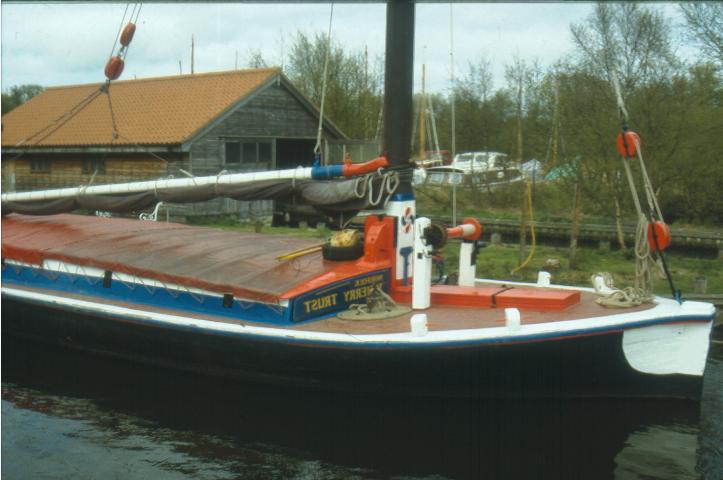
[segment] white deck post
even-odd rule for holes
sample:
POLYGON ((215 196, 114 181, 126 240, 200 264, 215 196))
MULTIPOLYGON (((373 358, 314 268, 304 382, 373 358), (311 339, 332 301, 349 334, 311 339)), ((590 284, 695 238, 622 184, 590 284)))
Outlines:
POLYGON ((458 285, 463 286, 475 286, 476 270, 476 263, 474 258, 475 250, 475 241, 469 241, 463 240, 461 243, 459 257, 459 274, 458 285))
POLYGON ((416 213, 416 209, 414 197, 410 195, 407 196, 394 194, 388 203, 385 210, 386 214, 397 218, 396 246, 395 275, 393 281, 401 283, 405 280, 410 280, 414 272, 413 268, 414 264, 411 256, 408 252, 414 248, 415 235, 414 226, 414 221, 416 213), (404 272, 407 272, 407 279, 404 278, 404 272))
POLYGON ((431 301, 431 276, 432 268, 431 247, 427 245, 424 239, 424 230, 431 225, 431 221, 427 218, 417 218, 414 222, 414 269, 413 274, 412 309, 425 309, 430 307, 431 301))

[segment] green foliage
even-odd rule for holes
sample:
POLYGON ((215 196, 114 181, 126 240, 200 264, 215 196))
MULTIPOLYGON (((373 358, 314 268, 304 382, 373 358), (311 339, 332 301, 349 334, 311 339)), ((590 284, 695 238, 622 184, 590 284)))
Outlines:
POLYGON ((11 87, 8 92, 2 94, 2 115, 3 115, 20 105, 26 102, 43 91, 45 88, 39 85, 29 84, 27 85, 19 85, 11 87))
POLYGON ((328 44, 326 36, 321 34, 310 36, 298 31, 290 52, 286 72, 295 85, 317 105, 321 104, 324 69, 327 47, 330 47, 324 112, 339 128, 352 138, 361 139, 372 139, 375 133, 382 100, 381 61, 373 58, 371 64, 366 52, 345 52, 338 43, 328 44))
MULTIPOLYGON (((720 25, 723 10, 719 5, 703 4, 680 5, 692 37, 702 45, 705 63, 686 65, 675 56, 677 38, 673 35, 670 23, 655 6, 638 3, 595 4, 589 18, 570 27, 576 49, 573 55, 544 71, 537 62, 511 58, 507 67, 506 85, 493 86, 490 61, 482 57, 470 62, 465 72, 456 80, 452 94, 430 94, 441 149, 452 149, 452 103, 454 99, 456 153, 475 151, 501 151, 516 159, 522 151, 522 160, 539 159, 545 170, 564 168, 567 174, 558 178, 554 186, 538 187, 535 210, 543 216, 569 219, 575 184, 581 184, 583 215, 603 222, 635 220, 635 212, 627 178, 614 144, 621 125, 611 78, 618 77, 629 116, 629 127, 640 135, 645 162, 667 221, 723 224, 723 202, 719 201, 723 185, 723 162, 719 161, 723 145, 723 103, 720 59, 715 49, 720 47, 720 29, 710 31, 710 26, 720 25)), ((367 139, 374 138, 381 108, 382 85, 381 60, 370 61, 364 53, 344 51, 338 43, 331 45, 325 113, 352 138, 367 139)), ((292 81, 316 103, 320 103, 323 69, 327 46, 326 35, 296 34, 285 69, 292 81)), ((479 209, 519 216, 519 198, 503 189, 491 192, 460 191, 459 211, 479 209)), ((433 210, 451 212, 451 194, 440 189, 422 189, 418 198, 433 210)), ((266 64, 257 52, 250 57, 256 66, 266 64)), ((633 174, 639 179, 638 161, 632 161, 633 174)), ((412 152, 419 151, 418 138, 412 138, 412 152)))
MULTIPOLYGON (((617 250, 603 252, 595 248, 581 248, 578 252, 578 262, 574 269, 567 266, 568 249, 564 248, 541 246, 537 246, 535 255, 528 266, 515 274, 510 273, 517 266, 519 250, 517 246, 507 245, 491 245, 479 251, 477 265, 477 277, 501 280, 534 282, 547 259, 559 259, 562 265, 560 269, 552 273, 552 283, 568 285, 590 286, 590 277, 595 273, 604 271, 612 273, 617 287, 625 287, 634 285, 634 269, 631 262, 633 253, 629 250, 617 250)), ((717 267, 719 260, 687 256, 677 252, 668 252, 668 261, 675 284, 684 294, 692 292, 696 277, 703 275, 707 278, 707 289, 709 293, 723 293, 723 270, 717 267)), ((459 243, 452 242, 445 247, 445 271, 450 272, 457 270, 459 243)), ((659 278, 653 287, 656 294, 671 295, 666 279, 659 278)))

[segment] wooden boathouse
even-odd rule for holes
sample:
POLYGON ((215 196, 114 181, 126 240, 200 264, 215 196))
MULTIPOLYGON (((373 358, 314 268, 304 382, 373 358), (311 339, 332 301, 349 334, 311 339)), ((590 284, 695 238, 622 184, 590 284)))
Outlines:
MULTIPOLYGON (((312 162, 320 111, 283 74, 279 68, 264 68, 119 81, 113 82, 107 91, 102 84, 52 87, 2 117, 2 183, 4 191, 24 191, 93 184, 116 183, 165 177, 204 176, 228 172, 258 171, 309 166, 312 162)), ((273 212, 273 202, 240 202, 229 199, 219 199, 215 201, 172 206, 174 216, 233 215, 244 217, 270 216, 273 212)), ((323 125, 323 146, 342 143, 349 139, 326 118, 323 125)))

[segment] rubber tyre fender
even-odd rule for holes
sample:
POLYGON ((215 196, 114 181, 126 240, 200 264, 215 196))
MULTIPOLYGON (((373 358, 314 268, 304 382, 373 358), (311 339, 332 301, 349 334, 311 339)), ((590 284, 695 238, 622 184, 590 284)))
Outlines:
POLYGON ((346 261, 355 260, 364 255, 364 245, 362 241, 357 244, 349 247, 335 247, 327 243, 322 246, 322 254, 324 259, 334 261, 346 261))

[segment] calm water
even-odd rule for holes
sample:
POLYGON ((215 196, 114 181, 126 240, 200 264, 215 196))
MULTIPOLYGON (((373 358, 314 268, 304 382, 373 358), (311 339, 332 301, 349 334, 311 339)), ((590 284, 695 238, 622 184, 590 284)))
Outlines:
POLYGON ((707 372, 703 403, 699 405, 682 402, 564 401, 524 402, 464 400, 411 400, 300 392, 238 385, 3 339, 2 388, 2 474, 5 479, 48 478, 199 479, 363 479, 526 478, 723 479, 723 345, 713 345, 707 372))

